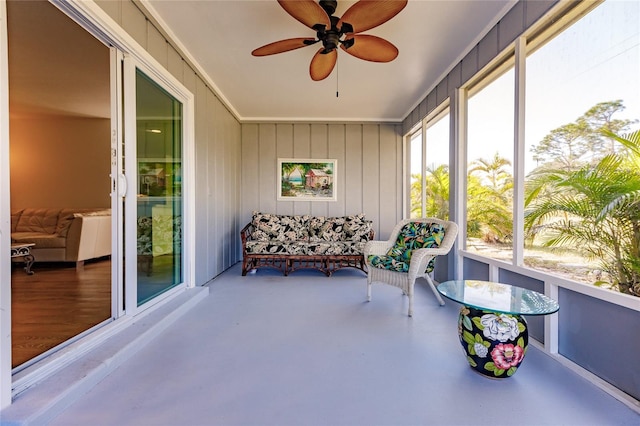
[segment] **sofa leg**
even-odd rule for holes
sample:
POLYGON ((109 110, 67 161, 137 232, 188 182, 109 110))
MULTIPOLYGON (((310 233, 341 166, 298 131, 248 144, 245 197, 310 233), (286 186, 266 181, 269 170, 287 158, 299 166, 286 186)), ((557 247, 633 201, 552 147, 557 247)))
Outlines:
POLYGON ((76 270, 83 270, 85 261, 77 261, 76 264, 76 270))

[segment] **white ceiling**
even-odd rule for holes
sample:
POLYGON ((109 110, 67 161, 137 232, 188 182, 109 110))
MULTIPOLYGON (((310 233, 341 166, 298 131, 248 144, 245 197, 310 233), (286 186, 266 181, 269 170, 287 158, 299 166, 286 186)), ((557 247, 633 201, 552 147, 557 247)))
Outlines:
MULTIPOLYGON (((171 33, 208 76, 221 97, 242 121, 300 121, 353 121, 398 122, 404 119, 427 94, 502 17, 517 0, 410 0, 406 8, 388 22, 366 32, 387 39, 399 49, 399 56, 391 63, 374 63, 361 60, 339 50, 337 67, 327 79, 316 83, 309 77, 309 64, 319 45, 265 57, 253 57, 250 51, 265 44, 287 38, 315 36, 315 32, 293 18, 274 0, 236 0, 232 1, 210 0, 143 0, 144 4, 159 22, 167 25, 171 33)), ((340 16, 356 1, 339 1, 335 16, 340 16)))
MULTIPOLYGON (((337 67, 327 79, 316 83, 309 77, 309 64, 319 45, 265 57, 252 57, 251 51, 265 44, 287 38, 315 36, 314 32, 293 18, 273 0, 142 0, 143 4, 176 40, 178 45, 208 78, 218 95, 241 121, 347 121, 400 122, 514 4, 517 0, 410 0, 406 8, 389 21, 366 32, 386 39, 399 48, 399 56, 391 63, 376 63, 360 60, 339 49, 337 67)), ((108 49, 47 2, 8 2, 11 115, 41 113, 96 117, 109 117, 108 49)), ((355 1, 339 1, 335 16, 341 16, 355 1)))

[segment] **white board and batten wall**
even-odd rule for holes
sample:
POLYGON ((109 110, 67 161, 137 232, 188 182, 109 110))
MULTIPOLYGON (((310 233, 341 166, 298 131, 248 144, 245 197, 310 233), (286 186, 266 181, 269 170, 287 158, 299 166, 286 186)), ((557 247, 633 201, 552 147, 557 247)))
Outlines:
POLYGON ((401 124, 371 124, 271 123, 244 123, 242 127, 241 215, 243 223, 249 223, 253 210, 267 213, 324 216, 340 216, 364 213, 368 219, 372 220, 377 239, 386 239, 402 215, 402 147, 401 124), (277 201, 278 158, 323 159, 337 159, 336 185, 337 201, 277 201))

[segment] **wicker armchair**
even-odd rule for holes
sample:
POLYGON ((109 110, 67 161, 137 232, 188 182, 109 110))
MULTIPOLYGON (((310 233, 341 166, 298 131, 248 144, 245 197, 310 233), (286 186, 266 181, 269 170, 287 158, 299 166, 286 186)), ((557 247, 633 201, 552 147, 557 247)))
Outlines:
POLYGON ((417 278, 424 277, 430 286, 440 305, 444 305, 444 301, 437 291, 429 274, 433 269, 433 265, 436 256, 445 255, 449 252, 455 241, 458 230, 456 223, 433 218, 421 218, 419 219, 406 219, 397 224, 388 241, 369 241, 364 247, 364 257, 368 272, 367 283, 367 300, 371 301, 371 290, 373 282, 379 282, 400 288, 409 298, 408 316, 412 316, 413 310, 414 285, 417 278), (403 253, 403 248, 408 248, 403 253))

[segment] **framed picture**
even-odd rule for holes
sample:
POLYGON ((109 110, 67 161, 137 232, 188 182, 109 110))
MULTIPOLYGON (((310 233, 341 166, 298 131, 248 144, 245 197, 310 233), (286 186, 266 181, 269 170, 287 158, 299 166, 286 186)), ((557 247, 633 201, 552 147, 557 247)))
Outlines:
POLYGON ((181 194, 181 164, 180 160, 155 159, 140 159, 138 162, 138 192, 139 196, 176 196, 181 194))
POLYGON ((337 159, 303 159, 281 158, 278 161, 278 178, 277 199, 280 201, 337 201, 336 189, 337 179, 336 180, 337 164, 337 159))

